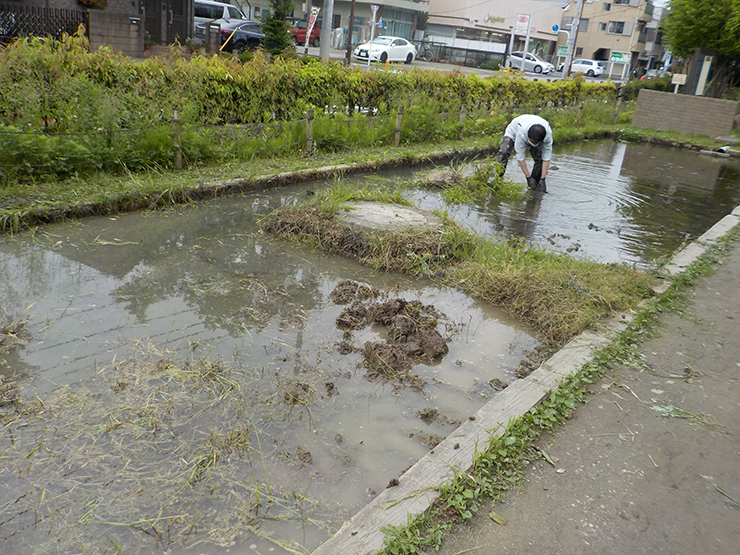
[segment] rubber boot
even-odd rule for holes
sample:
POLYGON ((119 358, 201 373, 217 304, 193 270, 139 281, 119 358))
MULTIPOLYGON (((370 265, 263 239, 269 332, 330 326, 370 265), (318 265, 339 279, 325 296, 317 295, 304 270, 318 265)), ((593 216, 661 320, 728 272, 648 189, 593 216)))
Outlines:
POLYGON ((498 177, 503 177, 505 172, 508 161, 514 146, 514 141, 508 137, 504 137, 500 146, 497 157, 497 161, 500 165, 498 177))

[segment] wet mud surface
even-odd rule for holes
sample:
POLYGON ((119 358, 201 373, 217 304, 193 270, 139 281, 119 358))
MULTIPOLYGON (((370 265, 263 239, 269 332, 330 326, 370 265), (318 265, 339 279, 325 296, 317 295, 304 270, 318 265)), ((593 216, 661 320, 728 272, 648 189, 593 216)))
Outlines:
POLYGON ((374 290, 352 281, 345 281, 338 284, 329 297, 338 304, 349 304, 336 319, 337 328, 346 330, 336 348, 343 354, 358 351, 363 354, 363 364, 367 369, 366 380, 393 384, 395 392, 406 388, 421 394, 426 382, 410 370, 418 363, 436 363, 449 352, 448 341, 437 329, 440 318, 445 318, 431 305, 424 305, 418 301, 408 301, 402 298, 389 298, 378 290, 374 290), (365 342, 362 347, 354 346, 352 333, 372 325, 385 337, 385 341, 365 342))
POLYGON ((0 366, 0 455, 3 461, 0 496, 0 542, 15 554, 41 553, 50 538, 70 551, 93 554, 112 549, 109 537, 127 553, 191 552, 190 546, 212 553, 285 553, 310 550, 430 449, 431 445, 497 393, 488 380, 511 381, 518 363, 538 342, 499 311, 455 290, 398 275, 377 273, 351 261, 271 239, 258 232, 257 219, 275 207, 304 197, 302 187, 218 200, 176 210, 87 219, 80 223, 49 226, 33 235, 8 237, 0 245, 3 308, 18 323, 0 366), (340 315, 356 303, 364 305, 364 317, 342 327, 340 315), (387 375, 389 356, 381 349, 402 347, 403 363, 387 375), (416 412, 431 407, 447 418, 420 419, 416 412), (376 363, 375 375, 365 360, 365 344, 376 363))

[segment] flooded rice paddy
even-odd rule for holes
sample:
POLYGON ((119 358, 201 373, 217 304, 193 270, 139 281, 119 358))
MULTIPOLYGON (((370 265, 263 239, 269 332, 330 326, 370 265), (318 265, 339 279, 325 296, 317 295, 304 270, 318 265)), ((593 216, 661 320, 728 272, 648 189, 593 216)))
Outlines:
MULTIPOLYGON (((539 343, 506 315, 455 290, 398 275, 378 274, 351 261, 277 241, 258 232, 257 219, 277 206, 305 198, 308 191, 328 184, 317 183, 232 197, 166 211, 95 218, 52 226, 0 241, 1 303, 6 316, 26 322, 27 342, 4 353, 0 375, 19 377, 16 391, 5 382, 4 426, 0 436, 0 542, 12 553, 80 552, 303 553, 314 547, 497 392, 490 382, 512 382, 519 361, 539 343), (367 341, 384 341, 388 331, 378 326, 342 330, 335 322, 346 308, 331 293, 348 279, 376 289, 383 299, 403 299, 433 306, 438 315, 437 330, 448 342, 449 352, 441 359, 413 366, 423 388, 369 378, 360 351, 367 341)), ((559 149, 547 181, 550 193, 539 199, 503 202, 493 199, 474 206, 446 206, 437 191, 411 187, 406 193, 422 207, 446 209, 456 220, 486 235, 521 236, 540 245, 607 262, 624 262, 646 267, 671 254, 688 237, 697 237, 740 202, 740 172, 735 164, 684 151, 597 141, 559 149)), ((407 171, 394 174, 352 177, 358 183, 393 182, 410 177, 407 171)), ((508 175, 521 180, 520 169, 510 162, 508 175)))
MULTIPOLYGON (((482 234, 524 238, 543 247, 593 259, 606 263, 628 263, 647 268, 670 256, 685 242, 700 235, 740 203, 740 165, 737 160, 713 158, 691 151, 638 144, 628 144, 609 141, 594 141, 556 148, 548 178, 548 194, 522 201, 504 201, 494 198, 478 205, 446 206, 439 193, 420 190, 410 196, 422 208, 444 208, 459 221, 482 234)), ((506 176, 523 183, 524 179, 516 161, 512 159, 507 168, 506 176)))

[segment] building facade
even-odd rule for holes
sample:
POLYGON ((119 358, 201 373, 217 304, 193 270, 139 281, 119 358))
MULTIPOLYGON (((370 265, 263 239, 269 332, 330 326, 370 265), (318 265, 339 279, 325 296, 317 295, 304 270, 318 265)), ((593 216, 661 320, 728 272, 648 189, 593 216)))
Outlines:
MULTIPOLYGON (((562 7, 568 0, 523 0, 516 2, 509 0, 490 0, 484 3, 476 0, 429 0, 429 22, 427 32, 427 39, 435 43, 443 43, 452 48, 465 48, 470 51, 492 53, 495 59, 502 60, 509 47, 517 16, 527 16, 529 20, 529 40, 527 50, 550 62, 554 54, 558 38, 558 31, 552 27, 559 25, 562 18, 562 7)), ((512 50, 524 50, 527 36, 523 33, 515 33, 512 50)))
MULTIPOLYGON (((398 36, 408 39, 413 39, 421 17, 425 17, 429 9, 429 3, 413 0, 355 0, 353 24, 351 39, 353 46, 370 40, 371 36, 386 35, 398 36), (373 27, 373 13, 372 6, 378 6, 374 16, 375 24, 373 27)), ((333 48, 345 48, 350 35, 349 30, 352 2, 345 0, 335 0, 333 4, 332 25, 332 35, 329 39, 333 48)), ((323 23, 325 12, 323 0, 314 0, 300 3, 296 2, 293 15, 297 17, 307 18, 312 5, 320 7, 319 24, 323 23)), ((322 41, 327 39, 322 36, 322 41)))
MULTIPOLYGON (((654 8, 652 0, 584 0, 581 4, 580 23, 577 31, 573 58, 586 58, 607 62, 609 74, 625 74, 638 68, 647 66, 648 62, 655 54, 650 52, 648 36, 653 18, 654 8), (622 61, 615 62, 616 58, 622 61)), ((577 1, 571 0, 563 12, 561 28, 573 33, 573 22, 576 17, 577 1)), ((657 32, 657 24, 651 27, 654 33, 651 48, 655 51, 655 39, 657 32)), ((567 35, 559 38, 559 46, 564 47, 567 43, 567 35)))

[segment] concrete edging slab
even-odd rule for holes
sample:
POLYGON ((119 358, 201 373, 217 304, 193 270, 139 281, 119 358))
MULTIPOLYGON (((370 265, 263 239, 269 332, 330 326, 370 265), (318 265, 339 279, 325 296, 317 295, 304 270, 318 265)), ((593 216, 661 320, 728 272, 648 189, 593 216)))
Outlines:
MULTIPOLYGON (((572 340, 528 376, 514 382, 485 405, 470 419, 463 424, 401 476, 398 485, 385 490, 351 518, 329 539, 313 551, 311 555, 365 555, 381 548, 385 537, 383 527, 407 525, 409 518, 424 512, 438 495, 437 488, 452 481, 456 472, 463 472, 472 466, 476 454, 483 449, 491 438, 502 435, 511 421, 522 416, 560 384, 561 380, 575 373, 592 358, 593 353, 609 344, 632 320, 630 315, 622 314, 598 326, 596 331, 587 330, 572 340)), ((681 272, 736 226, 740 224, 740 205, 695 241, 675 255, 664 270, 670 277, 681 272)), ((667 289, 667 282, 656 286, 656 292, 661 293, 667 289)))

